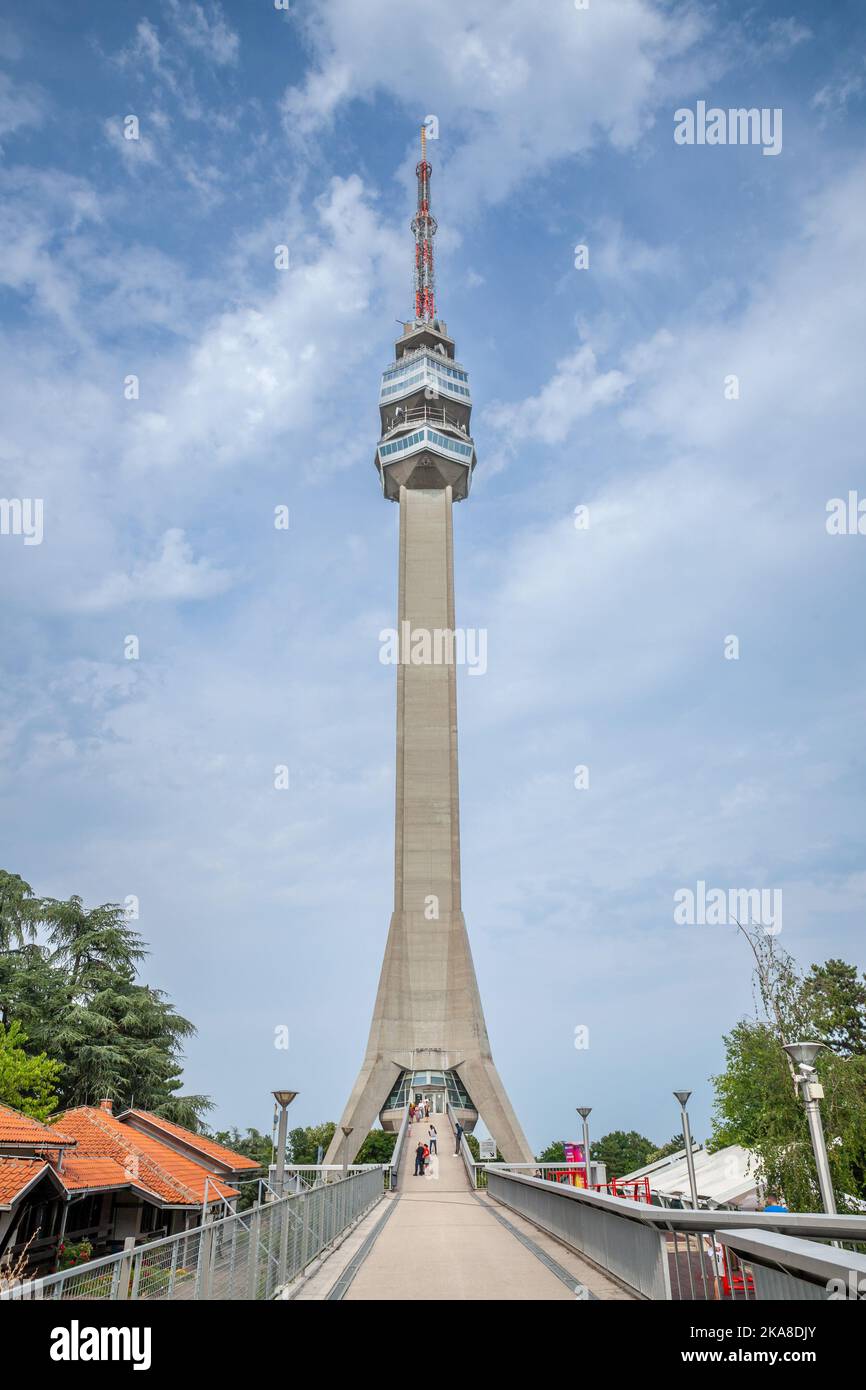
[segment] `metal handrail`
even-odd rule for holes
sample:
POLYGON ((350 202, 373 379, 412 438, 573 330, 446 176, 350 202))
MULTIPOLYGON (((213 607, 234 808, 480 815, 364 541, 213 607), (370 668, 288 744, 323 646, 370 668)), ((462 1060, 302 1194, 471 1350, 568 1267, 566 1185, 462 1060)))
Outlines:
POLYGON ((486 1165, 489 1194, 495 1200, 521 1214, 603 1268, 643 1297, 662 1299, 756 1298, 755 1261, 743 1247, 744 1260, 735 1257, 723 1266, 716 1252, 721 1230, 735 1248, 738 1231, 757 1241, 762 1233, 778 1236, 783 1243, 799 1236, 813 1242, 866 1241, 866 1216, 842 1214, 732 1211, 672 1210, 545 1180, 498 1165, 486 1165))
POLYGON ((396 412, 388 418, 382 437, 383 439, 395 430, 416 425, 422 423, 428 423, 455 430, 461 434, 468 437, 465 425, 448 414, 443 406, 440 410, 430 406, 419 406, 407 411, 396 412))
MULTIPOLYGON (((468 1144, 465 1130, 461 1132, 460 1153, 470 1184, 474 1190, 478 1186, 477 1169, 483 1165, 476 1164, 471 1150, 468 1144)), ((457 1120, 450 1102, 446 1101, 446 1114, 451 1123, 456 1137, 457 1120)))
POLYGON ((409 1127, 409 1108, 408 1103, 404 1108, 403 1116, 394 1149, 392 1155, 390 1171, 390 1186, 392 1191, 396 1190, 398 1186, 400 1166, 405 1138, 409 1127))
MULTIPOLYGON (((518 1162, 498 1161, 485 1165, 489 1168, 503 1169, 546 1179, 546 1174, 551 1173, 585 1178, 586 1166, 584 1162, 518 1162)), ((591 1171, 593 1175, 603 1177, 604 1181, 601 1186, 605 1188, 608 1184, 606 1177, 606 1166, 595 1160, 591 1160, 591 1171)), ((599 1184, 595 1182, 593 1189, 598 1190, 599 1184)), ((558 1177, 552 1180, 560 1181, 558 1177)))
POLYGON ((122 1252, 77 1265, 56 1274, 26 1279, 0 1292, 0 1300, 85 1298, 89 1300, 254 1299, 271 1299, 354 1222, 362 1218, 384 1196, 383 1165, 366 1165, 335 1182, 295 1193, 122 1252))
MULTIPOLYGON (((462 362, 455 358, 449 357, 445 354, 438 353, 428 345, 418 347, 405 350, 393 365, 401 365, 405 361, 418 355, 425 354, 433 357, 435 361, 441 361, 459 370, 466 370, 462 362)), ((393 369, 389 366, 388 371, 393 369)))
MULTIPOLYGON (((711 1210, 672 1209, 628 1201, 582 1188, 552 1183, 513 1170, 517 1165, 488 1165, 487 1169, 521 1184, 554 1188, 566 1198, 580 1203, 614 1212, 623 1219, 637 1221, 660 1228, 708 1232, 718 1228, 720 1212, 711 1210)), ((866 1215, 810 1213, 736 1211, 726 1210, 721 1213, 726 1228, 755 1227, 788 1235, 828 1241, 840 1239, 860 1243, 866 1241, 866 1215)))

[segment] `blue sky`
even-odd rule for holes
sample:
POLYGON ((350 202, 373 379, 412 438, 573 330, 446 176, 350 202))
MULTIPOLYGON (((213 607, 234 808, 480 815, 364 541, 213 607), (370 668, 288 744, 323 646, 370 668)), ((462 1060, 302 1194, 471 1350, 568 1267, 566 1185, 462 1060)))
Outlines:
POLYGON ((413 178, 419 122, 435 114, 440 138, 431 144, 439 303, 472 380, 478 466, 471 498, 454 516, 459 624, 488 631, 488 674, 459 678, 464 905, 497 1064, 534 1144, 573 1132, 573 1106, 592 1104, 594 1133, 634 1128, 662 1141, 678 1128, 672 1088, 691 1085, 695 1132, 705 1136, 723 1032, 752 1007, 748 952, 731 927, 675 925, 673 893, 694 884, 783 890, 783 944, 805 965, 835 954, 864 965, 864 537, 827 535, 826 501, 865 488, 862 364, 866 299, 863 12, 857 3, 726 5, 555 0, 442 0, 426 11, 369 0, 293 0, 288 14, 263 1, 66 4, 37 0, 0 26, 2 496, 44 498, 43 544, 3 535, 2 791, 4 863, 47 895, 140 901, 139 928, 153 950, 146 972, 197 1025, 186 1082, 216 1098, 215 1123, 268 1126, 273 1086, 297 1087, 296 1123, 338 1117, 363 1053, 391 908, 395 673, 378 662, 379 631, 395 621, 397 510, 382 499, 373 467, 378 379, 410 301, 413 178), (783 149, 674 144, 674 111, 697 104, 783 109, 783 149), (289 532, 273 529, 276 505, 291 508, 289 532), (290 767, 290 790, 273 789, 275 765, 290 767), (290 270, 274 270, 275 245, 290 247, 290 270), (589 765, 590 790, 574 789, 575 765, 589 765), (272 1043, 278 1025, 291 1031, 288 1056, 272 1043), (139 141, 122 138, 127 115, 139 117, 139 141), (574 529, 575 506, 590 507, 589 530, 574 529), (589 246, 589 270, 574 268, 575 245, 589 246), (739 661, 723 657, 727 635, 740 638, 739 661), (123 397, 128 375, 140 378, 139 400, 123 397))

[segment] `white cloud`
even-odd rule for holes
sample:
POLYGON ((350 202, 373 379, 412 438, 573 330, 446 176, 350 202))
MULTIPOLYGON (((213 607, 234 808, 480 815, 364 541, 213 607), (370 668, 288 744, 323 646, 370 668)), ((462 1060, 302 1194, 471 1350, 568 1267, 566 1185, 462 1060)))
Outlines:
POLYGON ((588 241, 591 269, 623 284, 644 275, 658 275, 670 273, 677 261, 672 246, 651 246, 637 237, 629 235, 618 220, 611 218, 604 218, 593 224, 591 236, 588 241))
MULTIPOLYGON (((826 856, 848 842, 859 799, 842 733, 863 717, 862 666, 850 616, 864 568, 857 547, 834 551, 824 528, 824 498, 858 485, 866 420, 859 380, 866 288, 856 269, 866 251, 866 169, 820 188, 799 215, 806 232, 786 248, 736 311, 693 312, 622 353, 617 366, 631 384, 589 413, 569 406, 568 373, 560 362, 546 386, 488 424, 505 443, 539 436, 547 399, 554 403, 552 449, 534 448, 523 464, 536 480, 528 517, 498 551, 476 556, 471 621, 488 629, 489 677, 461 687, 464 844, 469 843, 463 897, 471 923, 473 894, 481 898, 484 918, 518 950, 528 921, 542 923, 553 951, 577 951, 597 971, 599 931, 618 943, 618 957, 673 952, 693 986, 714 971, 713 1029, 730 1027, 742 972, 732 942, 674 934, 670 915, 673 888, 697 880, 779 886, 784 891, 786 943, 801 960, 819 959, 821 933, 835 931, 835 951, 850 953, 863 906, 862 879, 841 873, 847 890, 832 902, 825 890, 826 856), (727 369, 741 372, 742 398, 726 402, 720 385, 727 369), (723 660, 723 638, 733 631, 741 636, 741 660, 723 660), (590 791, 575 791, 571 771, 578 762, 590 766, 590 791), (575 531, 571 506, 589 504, 590 529, 575 531), (550 521, 551 496, 569 499, 550 521), (502 865, 502 843, 511 845, 508 867, 502 865)), ((531 989, 532 959, 516 959, 509 983, 531 989)), ((583 368, 594 381, 598 370, 587 356, 583 368)))
MULTIPOLYGON (((332 418, 322 410, 338 383, 350 383, 353 364, 367 355, 368 343, 362 327, 405 251, 394 232, 379 221, 357 175, 344 180, 334 179, 317 205, 318 228, 311 232, 299 225, 289 237, 291 269, 273 272, 273 289, 236 310, 225 313, 207 323, 185 361, 172 361, 169 371, 159 371, 152 393, 153 409, 133 423, 126 459, 131 467, 144 470, 172 466, 183 458, 185 469, 220 469, 255 452, 289 431, 311 426, 327 444, 332 418)), ((343 451, 344 467, 350 463, 353 453, 343 451)), ((263 250, 273 263, 272 247, 263 250)))
POLYGON ((828 82, 822 85, 814 94, 810 105, 825 114, 838 114, 845 111, 849 104, 861 96, 866 86, 866 59, 861 58, 854 63, 846 62, 842 70, 828 82))
POLYGON ((176 80, 165 57, 163 47, 156 28, 146 17, 137 23, 134 39, 114 56, 113 61, 123 69, 138 70, 147 65, 158 79, 162 80, 172 90, 176 90, 176 80))
POLYGON ((205 558, 196 559, 182 529, 172 528, 164 533, 160 552, 156 559, 133 568, 129 573, 117 572, 109 574, 93 589, 72 600, 70 605, 81 611, 99 612, 132 604, 154 602, 184 602, 211 598, 226 591, 234 580, 231 574, 214 566, 205 558))
MULTIPOLYGON (((223 267, 214 265, 198 280, 154 248, 118 243, 102 220, 105 205, 85 183, 67 176, 18 171, 0 179, 14 196, 4 200, 5 282, 34 306, 55 317, 52 333, 37 343, 10 324, 0 387, 7 426, 3 457, 7 486, 45 499, 46 541, 39 551, 37 585, 22 550, 8 553, 7 587, 24 611, 103 611, 129 601, 207 596, 226 587, 225 561, 197 562, 202 478, 241 465, 254 490, 275 473, 284 480, 268 509, 303 479, 318 484, 335 470, 369 465, 370 438, 346 429, 346 417, 332 410, 338 382, 343 409, 369 412, 369 324, 388 321, 381 309, 385 292, 406 267, 405 237, 381 223, 358 177, 331 182, 309 221, 289 211, 233 255, 240 260, 231 278, 240 290, 246 275, 257 287, 240 296, 240 307, 214 315, 213 304, 224 300, 223 267), (273 270, 274 236, 291 243, 291 271, 273 270), (172 533, 158 560, 151 553, 157 515, 172 533), (125 399, 124 382, 129 373, 139 378, 139 399, 125 399), (164 330, 152 343, 142 337, 142 327, 164 330)), ((228 494, 209 503, 209 516, 232 510, 228 494)), ((238 547, 237 527, 228 524, 219 549, 238 547)))
POLYGON ((607 406, 621 399, 630 384, 630 376, 617 369, 599 373, 595 355, 590 345, 584 344, 571 355, 558 363, 554 375, 538 394, 515 405, 496 403, 485 409, 484 418, 502 434, 516 441, 532 438, 544 443, 560 443, 567 437, 575 423, 599 407, 607 406))
POLYGON ((155 164, 158 160, 153 140, 140 126, 135 138, 127 138, 124 132, 124 116, 112 116, 103 122, 103 133, 110 144, 121 154, 129 168, 134 169, 143 165, 155 164))
POLYGON ((749 44, 753 61, 772 61, 782 58, 787 58, 794 49, 814 38, 813 31, 794 17, 782 17, 771 20, 767 25, 765 33, 749 44))
MULTIPOLYGON (((622 0, 616 5, 595 5, 581 13, 568 4, 527 5, 524 0, 479 0, 469 8, 460 0, 439 0, 434 14, 420 21, 414 10, 383 0, 332 0, 314 5, 307 29, 317 55, 316 66, 301 84, 288 89, 283 100, 284 125, 289 136, 308 137, 329 121, 344 102, 385 92, 419 117, 434 113, 440 120, 442 148, 449 150, 448 188, 496 200, 527 175, 562 157, 575 155, 607 140, 618 150, 633 147, 653 121, 653 108, 666 88, 670 66, 693 49, 707 27, 692 5, 661 6, 653 0, 622 0), (422 65, 426 111, 419 110, 419 61, 422 65)), ((702 70, 698 63, 690 79, 699 82, 702 70)))
POLYGON ((82 228, 98 224, 102 218, 101 201, 92 187, 84 180, 62 172, 17 166, 7 171, 0 169, 0 187, 5 195, 0 202, 0 237, 4 250, 0 265, 0 283, 22 294, 33 294, 36 305, 57 317, 73 338, 80 341, 83 333, 78 317, 80 282, 77 272, 63 253, 69 243, 82 228))
POLYGON ((220 66, 231 65, 237 62, 240 42, 238 35, 227 23, 221 5, 211 0, 207 13, 202 5, 191 0, 168 0, 168 6, 172 22, 183 40, 188 46, 203 54, 220 66))
POLYGON ((39 126, 45 121, 47 106, 44 93, 33 84, 16 82, 6 73, 0 72, 0 139, 9 134, 22 128, 39 126))

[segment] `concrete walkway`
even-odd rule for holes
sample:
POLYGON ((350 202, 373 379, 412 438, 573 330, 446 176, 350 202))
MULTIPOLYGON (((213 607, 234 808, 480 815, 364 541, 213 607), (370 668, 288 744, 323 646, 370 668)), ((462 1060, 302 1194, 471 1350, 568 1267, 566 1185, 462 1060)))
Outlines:
MULTIPOLYGON (((619 1299, 628 1296, 574 1253, 470 1189, 462 1158, 454 1156, 454 1136, 446 1117, 435 1116, 442 1151, 432 1177, 413 1176, 414 1154, 418 1140, 426 1137, 429 1120, 413 1126, 407 1138, 397 1197, 388 1199, 397 1204, 345 1294, 347 1301, 396 1300, 574 1301, 588 1296, 619 1299), (518 1228, 568 1277, 567 1283, 512 1233, 518 1228), (502 1224, 497 1214, 505 1217, 514 1229, 502 1224)), ((383 1204, 378 1204, 375 1221, 383 1215, 383 1204)), ((321 1270, 325 1276, 329 1262, 321 1270)))

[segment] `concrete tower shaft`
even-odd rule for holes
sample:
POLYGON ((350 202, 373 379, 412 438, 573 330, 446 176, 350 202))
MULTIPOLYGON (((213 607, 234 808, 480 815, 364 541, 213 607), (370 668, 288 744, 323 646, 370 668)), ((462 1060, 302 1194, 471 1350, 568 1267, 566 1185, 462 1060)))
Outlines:
MULTIPOLYGON (((530 1162, 534 1159, 494 1066, 461 903, 454 583, 452 504, 468 495, 476 454, 468 427, 472 408, 467 373, 455 360, 454 345, 441 321, 416 315, 396 345, 394 364, 384 372, 380 393, 381 435, 375 460, 385 497, 399 503, 398 631, 402 641, 397 673, 397 720, 394 903, 365 1058, 340 1123, 352 1129, 348 1155, 352 1158, 379 1114, 384 1127, 394 1128, 420 1076, 422 1089, 440 1086, 469 1130, 480 1113, 506 1160, 530 1162), (428 634, 427 659, 415 660, 414 634, 428 634)), ((346 1155, 339 1127, 326 1159, 336 1163, 346 1155)))

